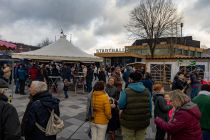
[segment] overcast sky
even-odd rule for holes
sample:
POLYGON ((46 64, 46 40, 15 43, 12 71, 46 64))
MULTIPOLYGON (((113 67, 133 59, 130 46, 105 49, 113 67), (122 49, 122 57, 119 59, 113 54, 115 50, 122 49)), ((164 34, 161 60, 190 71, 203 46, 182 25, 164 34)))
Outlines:
MULTIPOLYGON (((128 39, 128 34, 124 26, 128 21, 130 11, 138 4, 139 0, 0 0, 0 38, 4 40, 25 43, 25 44, 36 45, 44 39, 48 37, 51 40, 55 41, 55 35, 58 39, 61 27, 69 40, 71 33, 72 35, 72 40, 73 44, 89 53, 94 53, 95 49, 106 48, 117 48, 132 44, 133 40, 128 39)), ((184 20, 184 24, 183 35, 192 35, 194 39, 201 41, 201 44, 210 47, 210 19, 209 15, 210 11, 210 0, 174 0, 178 7, 178 9, 183 14, 184 20)))

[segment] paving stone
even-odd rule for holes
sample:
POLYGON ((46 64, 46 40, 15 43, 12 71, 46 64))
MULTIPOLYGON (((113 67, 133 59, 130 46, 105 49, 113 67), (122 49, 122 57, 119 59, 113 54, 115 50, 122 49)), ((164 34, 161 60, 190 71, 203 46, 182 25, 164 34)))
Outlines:
POLYGON ((75 105, 70 105, 69 107, 74 109, 78 109, 82 107, 75 105))
POLYGON ((80 120, 79 120, 75 118, 72 118, 68 119, 65 121, 75 125, 79 126, 83 123, 85 122, 80 120))
MULTIPOLYGON (((71 131, 68 129, 64 129, 63 131, 58 134, 58 136, 62 137, 63 138, 68 139, 74 132, 75 131, 71 131)), ((68 128, 68 127, 67 126, 67 128, 68 128)))

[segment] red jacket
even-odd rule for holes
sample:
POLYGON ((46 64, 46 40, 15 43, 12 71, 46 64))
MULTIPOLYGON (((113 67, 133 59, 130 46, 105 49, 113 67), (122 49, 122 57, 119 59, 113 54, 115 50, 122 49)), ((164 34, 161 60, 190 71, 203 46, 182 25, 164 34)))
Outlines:
POLYGON ((32 66, 29 70, 29 75, 32 81, 37 79, 39 72, 39 70, 34 66, 32 66))
POLYGON ((164 121, 160 118, 156 118, 155 121, 156 125, 163 129, 164 130, 171 135, 171 140, 202 140, 202 136, 200 124, 200 120, 201 114, 197 105, 191 102, 189 102, 179 109, 175 111, 174 118, 170 121, 168 123, 164 121))

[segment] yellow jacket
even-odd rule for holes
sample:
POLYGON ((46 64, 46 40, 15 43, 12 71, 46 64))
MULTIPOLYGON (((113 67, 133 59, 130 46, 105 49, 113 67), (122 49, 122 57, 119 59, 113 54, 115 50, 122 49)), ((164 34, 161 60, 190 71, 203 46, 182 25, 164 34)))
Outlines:
POLYGON ((94 91, 92 97, 93 114, 94 118, 92 121, 93 123, 100 124, 108 124, 109 120, 110 118, 111 120, 111 106, 109 102, 109 98, 106 92, 105 94, 105 91, 94 91))

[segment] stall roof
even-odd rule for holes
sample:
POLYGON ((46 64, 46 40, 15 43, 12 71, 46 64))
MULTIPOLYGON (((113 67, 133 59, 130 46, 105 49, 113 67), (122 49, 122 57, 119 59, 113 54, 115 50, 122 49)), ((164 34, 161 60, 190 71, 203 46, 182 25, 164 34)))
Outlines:
POLYGON ((77 61, 84 62, 82 61, 89 62, 101 62, 104 60, 100 59, 102 58, 96 57, 81 50, 66 39, 67 38, 63 35, 62 37, 55 42, 47 46, 41 48, 37 50, 27 52, 19 53, 14 53, 12 54, 12 58, 21 58, 42 60, 52 60, 77 61))
POLYGON ((6 47, 8 49, 16 49, 16 45, 12 43, 6 41, 0 40, 0 47, 6 47))

